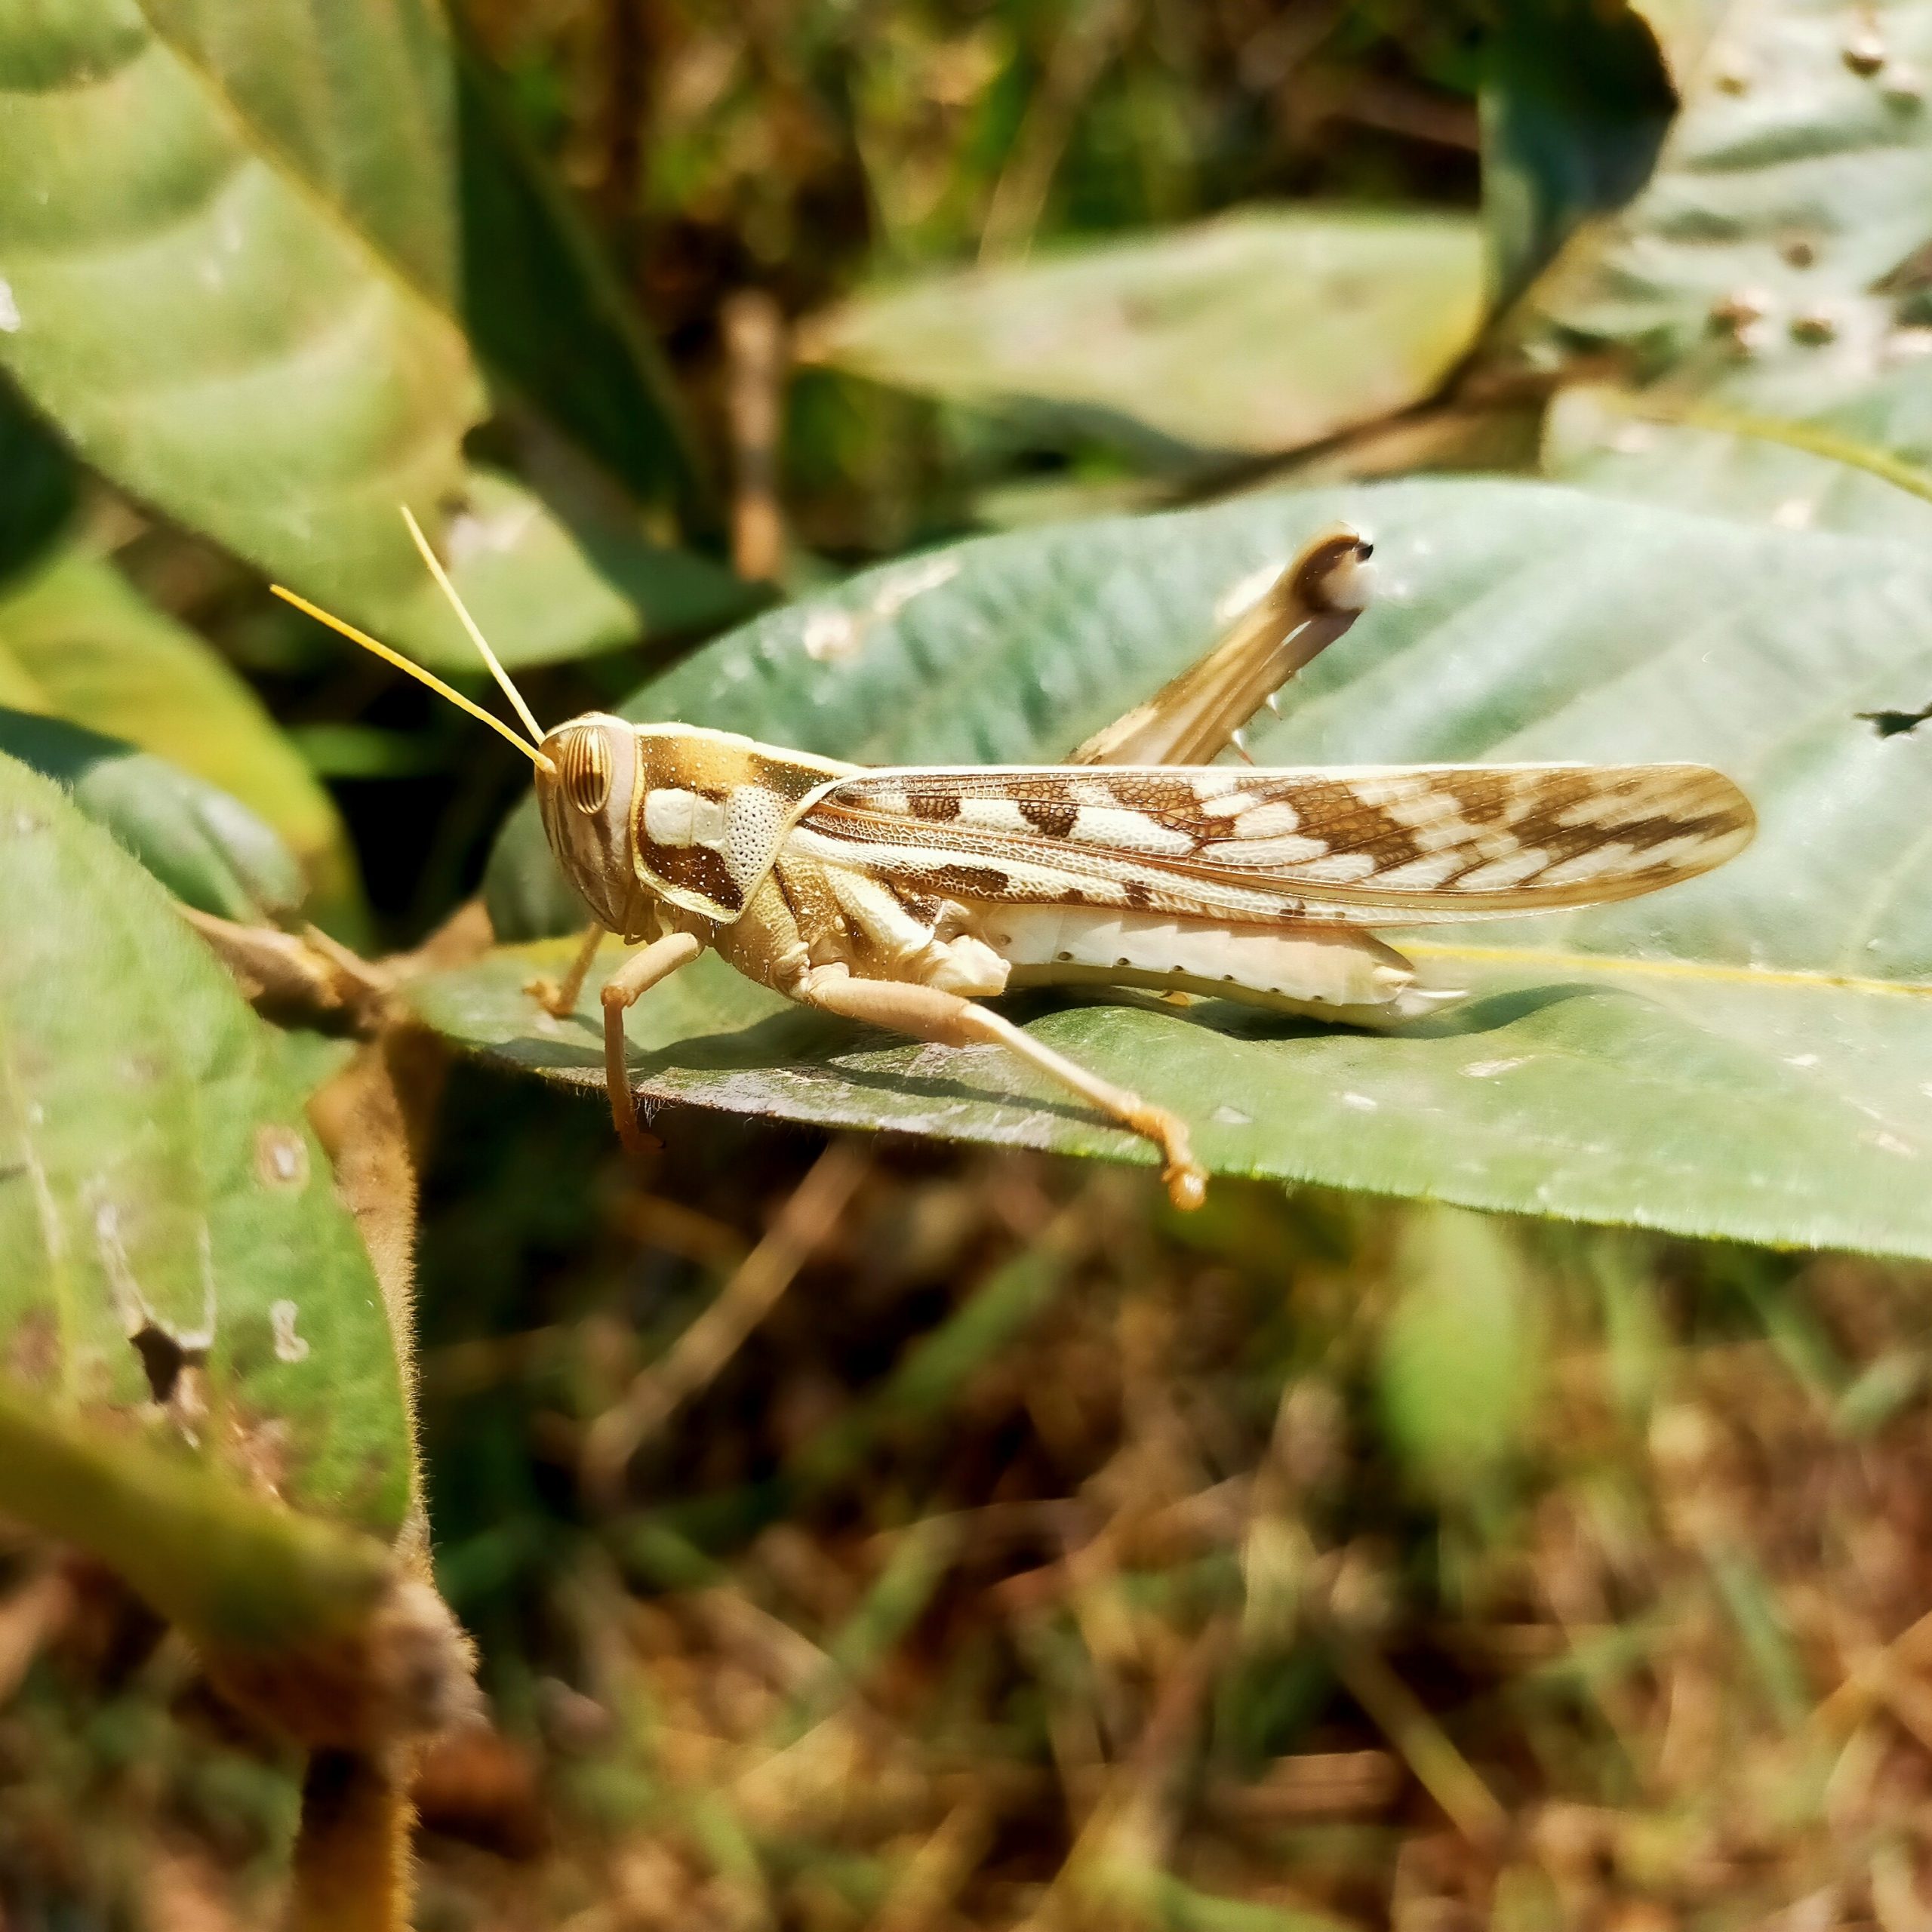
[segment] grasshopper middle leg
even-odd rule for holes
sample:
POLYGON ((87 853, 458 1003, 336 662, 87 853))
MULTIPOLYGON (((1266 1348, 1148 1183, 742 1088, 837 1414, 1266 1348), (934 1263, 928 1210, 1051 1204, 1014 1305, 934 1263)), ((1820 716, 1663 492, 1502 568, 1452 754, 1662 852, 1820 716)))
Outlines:
POLYGON ((792 995, 804 1004, 936 1043, 955 1046, 996 1043, 1065 1085, 1124 1127, 1152 1140, 1161 1150, 1164 1180, 1176 1206, 1198 1208, 1204 1197, 1206 1175, 1192 1154, 1186 1124, 1174 1114, 1094 1075, 1038 1041, 1001 1016, 956 994, 915 983, 854 978, 843 967, 823 967, 810 971, 792 995))

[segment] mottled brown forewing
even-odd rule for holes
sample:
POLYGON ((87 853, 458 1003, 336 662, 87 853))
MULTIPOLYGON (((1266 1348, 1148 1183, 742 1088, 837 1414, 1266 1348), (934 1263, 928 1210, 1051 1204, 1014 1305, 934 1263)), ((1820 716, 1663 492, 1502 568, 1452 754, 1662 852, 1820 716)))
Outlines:
POLYGON ((1628 767, 1568 765, 1426 766, 1312 770, 999 768, 878 771, 839 782, 804 812, 793 836, 819 856, 953 898, 1124 906, 1197 918, 1402 922, 1550 909, 1633 896, 1709 869, 1747 843, 1755 823, 1747 801, 1727 779, 1703 766, 1661 764, 1628 767))

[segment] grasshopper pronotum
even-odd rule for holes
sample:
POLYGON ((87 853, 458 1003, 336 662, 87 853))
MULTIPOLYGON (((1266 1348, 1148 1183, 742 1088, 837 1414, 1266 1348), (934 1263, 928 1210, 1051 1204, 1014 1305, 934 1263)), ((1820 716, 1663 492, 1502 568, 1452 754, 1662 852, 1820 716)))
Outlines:
POLYGON ((531 758, 549 843, 595 920, 562 986, 531 989, 554 1013, 571 1012, 605 934, 639 946, 601 989, 607 1077, 614 1124, 627 1148, 643 1146, 626 1054, 624 1013, 644 992, 710 947, 744 974, 806 1005, 933 1042, 999 1044, 1159 1148, 1170 1195, 1182 1208, 1199 1204, 1206 1183, 1183 1120, 1052 1051, 977 1000, 1022 986, 1071 983, 1152 987, 1361 1023, 1401 1017, 1444 997, 1416 987, 1414 968, 1367 928, 1555 909, 1637 896, 1706 870, 1743 848, 1755 829, 1751 807, 1730 780, 1701 765, 1493 764, 1262 770, 1182 761, 1213 758, 1284 678, 1349 623, 1365 599, 1367 546, 1349 531, 1319 538, 1281 577, 1263 605, 1198 666, 1056 767, 861 768, 687 724, 640 724, 593 712, 542 731, 405 510, 420 550, 529 733, 529 741, 407 659, 278 586, 279 595, 469 710, 531 758))

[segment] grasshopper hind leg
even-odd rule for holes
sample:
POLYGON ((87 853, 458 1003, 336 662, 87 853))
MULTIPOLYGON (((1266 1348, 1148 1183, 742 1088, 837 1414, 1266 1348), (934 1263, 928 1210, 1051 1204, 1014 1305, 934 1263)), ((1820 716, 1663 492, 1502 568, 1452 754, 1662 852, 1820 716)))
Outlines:
POLYGON ((1164 1180, 1174 1204, 1184 1210, 1198 1208, 1204 1198, 1207 1174, 1193 1155, 1186 1124, 1174 1114, 1100 1078, 1039 1042, 1004 1018, 958 995, 918 983, 854 978, 841 965, 812 969, 792 993, 800 1002, 830 1013, 945 1045, 998 1044, 1057 1081, 1126 1128, 1153 1142, 1162 1155, 1164 1180))

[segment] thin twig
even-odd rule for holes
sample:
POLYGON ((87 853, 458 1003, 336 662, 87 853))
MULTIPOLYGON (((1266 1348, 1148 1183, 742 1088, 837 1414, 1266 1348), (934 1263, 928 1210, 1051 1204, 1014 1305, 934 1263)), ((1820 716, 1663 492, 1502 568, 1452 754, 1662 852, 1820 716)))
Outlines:
POLYGON ((1338 1675, 1349 1693, 1374 1721, 1463 1838, 1475 1844, 1495 1844, 1507 1833, 1508 1815, 1478 1774, 1418 1700, 1379 1654, 1361 1644, 1338 1639, 1331 1651, 1338 1675))
POLYGON ((784 319, 774 299, 761 290, 745 289, 732 294, 722 306, 721 320, 727 359, 728 408, 734 457, 735 485, 732 519, 733 565, 740 576, 752 581, 771 581, 780 574, 786 540, 777 492, 777 453, 781 426, 781 405, 787 358, 784 319))
POLYGON ((638 1445, 664 1425, 678 1408, 710 1383, 777 1302, 809 1257, 830 1234, 869 1165, 869 1155, 857 1143, 838 1140, 827 1147, 771 1226, 713 1302, 681 1334, 664 1358, 639 1373, 621 1398, 595 1420, 587 1432, 580 1463, 586 1490, 607 1506, 615 1502, 623 1472, 638 1445))
POLYGON ((1095 0, 1095 4, 1070 11, 991 195, 982 229, 979 259, 983 263, 1026 253, 1040 219, 1081 106, 1134 26, 1140 12, 1136 0, 1095 0))

